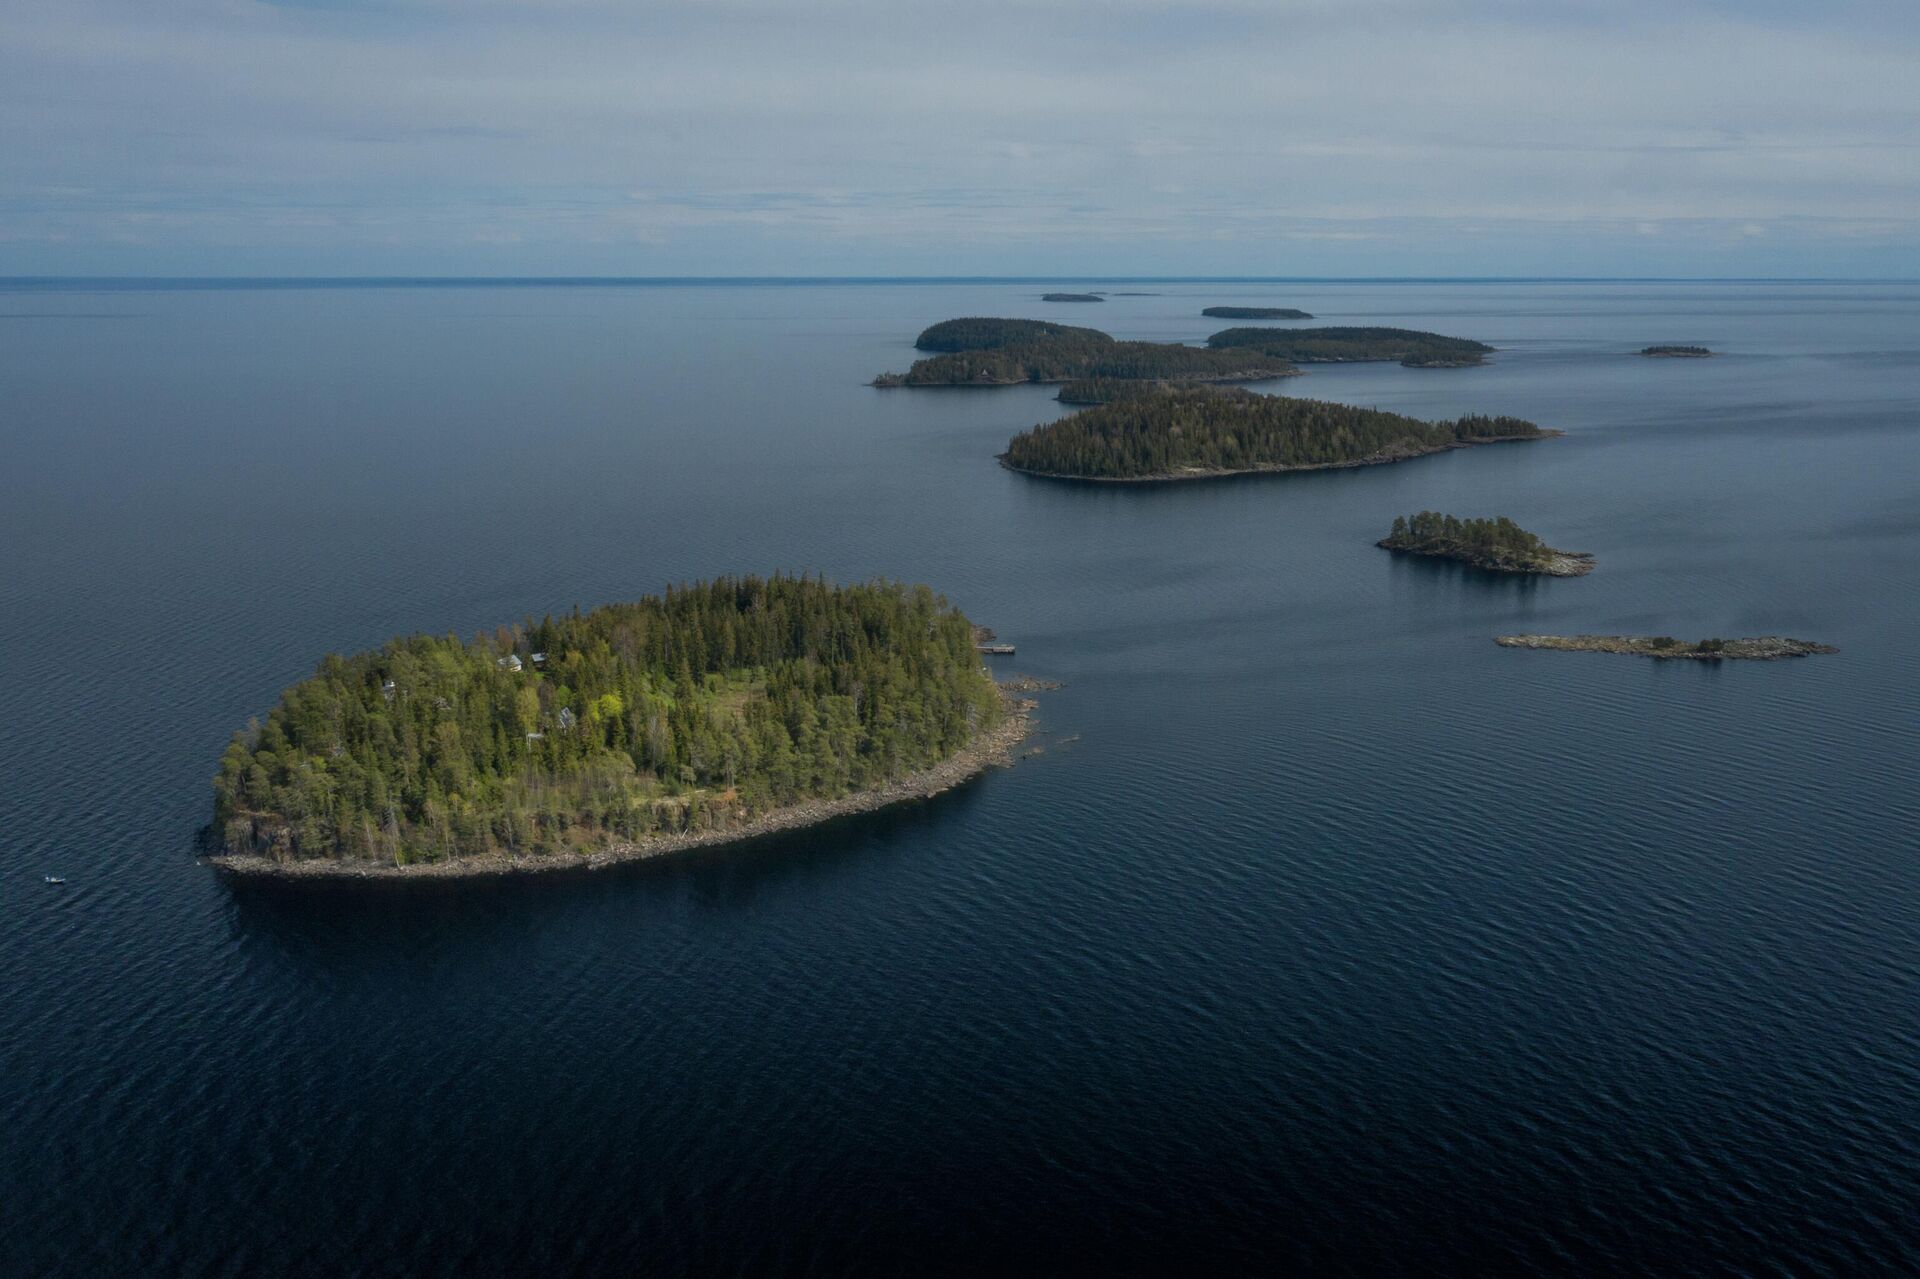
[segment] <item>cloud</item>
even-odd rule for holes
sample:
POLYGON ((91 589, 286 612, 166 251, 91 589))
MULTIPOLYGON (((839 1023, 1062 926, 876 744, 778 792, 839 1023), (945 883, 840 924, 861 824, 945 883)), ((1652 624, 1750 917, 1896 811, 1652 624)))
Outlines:
POLYGON ((190 0, 136 7, 110 0, 12 0, 0 61, 0 270, 85 269, 88 243, 127 244, 127 213, 154 215, 137 232, 161 271, 170 247, 195 255, 224 243, 263 257, 352 271, 371 243, 432 257, 465 242, 488 264, 721 273, 743 255, 786 253, 857 270, 863 243, 903 263, 991 262, 1024 246, 1103 245, 1114 269, 1177 270, 1196 254, 1354 241, 1455 255, 1464 241, 1496 247, 1495 226, 1562 238, 1570 262, 1601 232, 1703 254, 1717 241, 1840 242, 1894 264, 1920 244, 1920 108, 1907 85, 1920 41, 1905 4, 1655 3, 1648 0, 1542 5, 1496 0, 1080 2, 983 0, 965 7, 857 0, 631 4, 609 0, 395 0, 385 3, 190 0), (1680 225, 1721 227, 1712 237, 1674 234, 1680 225))

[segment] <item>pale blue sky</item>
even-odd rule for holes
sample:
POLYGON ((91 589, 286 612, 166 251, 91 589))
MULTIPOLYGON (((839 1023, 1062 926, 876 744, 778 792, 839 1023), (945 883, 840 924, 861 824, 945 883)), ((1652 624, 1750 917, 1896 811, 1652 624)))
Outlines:
POLYGON ((907 0, 305 0, 0 0, 0 274, 1023 274, 1920 276, 1920 8, 1910 0, 1720 3, 1641 0, 1249 0, 911 3, 907 0))

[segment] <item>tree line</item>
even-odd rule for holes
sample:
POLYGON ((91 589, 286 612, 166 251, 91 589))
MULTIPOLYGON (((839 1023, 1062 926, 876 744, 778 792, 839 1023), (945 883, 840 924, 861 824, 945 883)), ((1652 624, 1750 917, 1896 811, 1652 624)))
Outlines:
POLYGON ((1119 398, 1051 423, 1039 425, 1011 439, 1003 460, 1014 469, 1081 478, 1139 478, 1192 472, 1275 469, 1382 460, 1443 449, 1465 440, 1538 436, 1543 432, 1533 423, 1506 417, 1470 417, 1451 422, 1427 422, 1386 411, 1307 399, 1258 395, 1244 390, 1173 388, 1150 394, 1119 398))
MULTIPOLYGON (((1011 318, 965 317, 932 324, 916 338, 917 348, 937 353, 916 361, 905 374, 887 373, 874 378, 874 386, 977 386, 1101 379, 1140 380, 1247 381, 1290 375, 1297 363, 1396 360, 1411 366, 1475 364, 1494 348, 1476 341, 1399 328, 1339 326, 1292 330, 1257 327, 1235 327, 1212 334, 1204 348, 1177 343, 1119 341, 1096 329, 1011 318)), ((1284 310, 1277 308, 1209 308, 1210 312, 1284 310)))
POLYGON ((986 317, 963 317, 934 324, 917 335, 916 348, 937 353, 916 361, 905 374, 885 373, 873 380, 875 386, 979 386, 1086 379, 1141 380, 1179 379, 1236 381, 1282 376, 1297 372, 1287 360, 1258 351, 1224 351, 1173 343, 1118 341, 1100 330, 1033 320, 986 317))
POLYGON ((1252 348, 1297 363, 1332 362, 1398 361, 1409 365, 1475 363, 1495 349, 1485 343, 1427 332, 1380 326, 1331 326, 1302 329, 1235 327, 1215 333, 1206 340, 1212 349, 1252 348))
POLYGON ((1229 319, 1280 319, 1301 320, 1314 318, 1311 314, 1297 308, 1269 307, 1215 306, 1204 308, 1201 313, 1203 317, 1229 319))
POLYGON ((992 349, 1064 336, 1111 344, 1114 339, 1098 330, 1037 320, 988 317, 963 317, 939 322, 923 330, 916 339, 915 348, 930 352, 949 352, 992 349))
POLYGON ((1176 343, 1118 342, 1101 333, 1086 337, 1084 329, 986 349, 951 352, 917 360, 905 374, 885 374, 874 380, 877 386, 940 386, 1003 385, 1030 382, 1061 382, 1078 379, 1179 379, 1252 380, 1289 375, 1296 371, 1288 360, 1261 351, 1208 349, 1176 343))
POLYGON ((1094 405, 1108 403, 1118 399, 1143 397, 1159 394, 1172 389, 1196 389, 1197 384, 1155 380, 1101 377, 1072 380, 1063 384, 1056 397, 1062 403, 1080 405, 1094 405))
POLYGON ((1476 553, 1502 552, 1519 559, 1537 558, 1552 553, 1538 536, 1522 528, 1506 516, 1464 519, 1431 511, 1423 511, 1411 517, 1395 517, 1389 536, 1382 544, 1392 549, 1462 551, 1476 553))

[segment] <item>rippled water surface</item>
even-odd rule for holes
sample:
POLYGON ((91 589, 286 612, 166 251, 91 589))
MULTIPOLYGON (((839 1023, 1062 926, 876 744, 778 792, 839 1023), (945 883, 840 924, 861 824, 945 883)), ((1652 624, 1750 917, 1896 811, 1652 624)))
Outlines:
POLYGON ((1920 593, 1920 285, 1159 285, 1066 315, 1023 284, 559 288, 93 289, 12 284, 0 302, 0 1274, 847 1271, 1234 1266, 1327 1271, 1858 1274, 1920 1271, 1920 593), (780 569, 928 581, 1020 647, 1005 667, 1066 683, 1043 701, 1041 754, 938 800, 717 852, 535 882, 300 888, 226 883, 192 858, 223 741, 326 653, 628 597, 699 575, 780 569), (1427 414, 1519 413, 1567 436, 1356 471, 1120 491, 1030 480, 993 465, 1009 433, 1059 413, 1047 389, 875 392, 863 380, 906 365, 919 327, 956 314, 1037 314, 1151 339, 1200 339, 1210 303, 1301 305, 1327 322, 1425 327, 1497 343, 1495 364, 1464 372, 1333 366, 1267 389, 1427 414), (1590 578, 1522 583, 1389 556, 1370 545, 1395 515, 1425 508, 1508 516, 1600 562, 1590 578), (1512 630, 1791 635, 1839 644, 1836 657, 1719 666, 1497 649, 1512 630), (1653 341, 1709 344, 1713 361, 1646 361, 1629 353, 1653 341))

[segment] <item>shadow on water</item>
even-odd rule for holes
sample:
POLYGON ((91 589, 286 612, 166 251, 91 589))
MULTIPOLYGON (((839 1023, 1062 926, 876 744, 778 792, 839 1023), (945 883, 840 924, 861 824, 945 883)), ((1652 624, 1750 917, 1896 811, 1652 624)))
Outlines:
MULTIPOLYGON (((1000 467, 1028 483, 1078 494, 1150 494, 1162 496, 1199 492, 1214 493, 1263 484, 1325 484, 1339 477, 1357 478, 1384 468, 1399 468, 1452 457, 1464 452, 1480 452, 1493 446, 1471 448, 1444 448, 1395 460, 1309 468, 1211 473, 1118 480, 1068 475, 1045 474, 1007 466, 1000 467)), ((1529 439, 1526 443, 1543 442, 1529 439)))
POLYGON ((611 865, 468 878, 376 879, 307 879, 240 876, 214 870, 228 893, 233 942, 324 960, 354 954, 354 947, 493 947, 505 937, 536 935, 578 916, 619 914, 635 928, 688 911, 703 915, 748 912, 770 894, 830 892, 837 882, 907 854, 968 814, 982 802, 984 775, 945 793, 834 819, 821 825, 611 865))
POLYGON ((1412 584, 1454 587, 1475 587, 1517 597, 1532 596, 1558 579, 1542 574, 1498 572, 1459 562, 1435 557, 1393 553, 1382 549, 1381 553, 1390 559, 1392 576, 1412 584))

